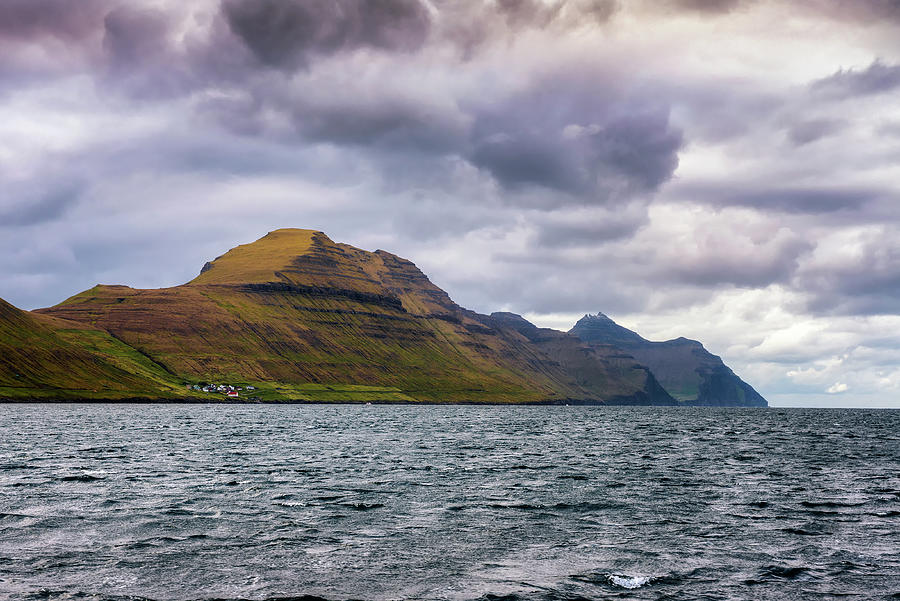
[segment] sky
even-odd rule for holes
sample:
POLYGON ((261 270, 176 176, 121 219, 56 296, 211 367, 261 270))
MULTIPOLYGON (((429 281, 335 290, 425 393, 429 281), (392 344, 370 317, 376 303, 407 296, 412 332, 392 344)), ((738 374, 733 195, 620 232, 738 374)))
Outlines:
POLYGON ((0 10, 0 297, 26 310, 51 305, 100 282, 152 289, 191 280, 206 261, 282 226, 310 228, 366 250, 384 249, 409 258, 463 306, 482 312, 511 310, 542 326, 568 330, 582 314, 602 312, 654 341, 683 336, 700 340, 776 406, 900 406, 900 0, 356 0, 1 0, 0 10))

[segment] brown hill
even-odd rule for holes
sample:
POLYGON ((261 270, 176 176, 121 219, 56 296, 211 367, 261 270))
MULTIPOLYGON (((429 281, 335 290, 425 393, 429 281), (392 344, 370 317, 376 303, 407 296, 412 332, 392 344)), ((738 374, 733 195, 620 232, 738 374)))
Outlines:
POLYGON ((538 343, 504 321, 461 309, 411 262, 384 251, 369 252, 331 241, 324 233, 309 230, 279 229, 251 244, 239 246, 205 266, 198 277, 181 287, 142 291, 122 286, 97 286, 41 313, 101 328, 166 370, 189 382, 253 382, 272 399, 437 401, 442 402, 527 402, 576 400, 623 403, 671 402, 644 368, 635 369, 635 362, 591 351, 574 337, 561 333, 552 344, 538 343), (580 366, 578 373, 569 373, 576 355, 580 366))

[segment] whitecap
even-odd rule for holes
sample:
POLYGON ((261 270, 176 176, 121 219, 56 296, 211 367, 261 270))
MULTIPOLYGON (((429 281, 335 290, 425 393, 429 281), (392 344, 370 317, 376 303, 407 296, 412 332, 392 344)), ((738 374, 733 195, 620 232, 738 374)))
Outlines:
POLYGON ((619 574, 607 574, 607 578, 612 585, 627 589, 636 589, 650 582, 651 578, 650 577, 636 576, 631 576, 619 574))

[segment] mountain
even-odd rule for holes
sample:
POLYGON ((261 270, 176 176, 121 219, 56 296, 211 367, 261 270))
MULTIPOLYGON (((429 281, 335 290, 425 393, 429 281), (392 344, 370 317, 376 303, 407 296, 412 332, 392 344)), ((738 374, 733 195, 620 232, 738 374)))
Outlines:
POLYGON ((661 342, 651 342, 632 331, 619 325, 602 313, 584 316, 569 332, 595 349, 616 348, 628 353, 651 370, 665 390, 680 403, 690 405, 767 407, 767 401, 748 384, 739 378, 719 357, 708 352, 699 341, 682 338, 661 342))
POLYGON ((170 374, 147 358, 102 330, 88 325, 22 311, 0 299, 0 398, 12 399, 19 398, 54 400, 92 398, 114 400, 139 397, 161 399, 178 398, 183 388, 170 374))
POLYGON ((335 242, 319 231, 287 229, 273 231, 254 243, 238 246, 205 265, 197 277, 183 286, 143 291, 125 286, 98 285, 38 314, 97 329, 151 362, 183 387, 208 382, 253 385, 254 397, 264 400, 439 402, 573 402, 649 404, 674 404, 646 367, 617 351, 595 350, 571 335, 536 328, 521 318, 481 315, 459 307, 411 262, 385 251, 370 252, 335 242))
POLYGON ((561 366, 574 379, 576 384, 596 396, 607 394, 621 379, 642 390, 641 394, 624 395, 616 404, 676 405, 677 401, 666 392, 647 366, 641 364, 632 356, 612 347, 591 346, 572 335, 552 329, 537 327, 515 313, 495 312, 490 315, 489 322, 500 330, 511 329, 525 337, 543 353, 561 366), (610 378, 610 374, 614 374, 616 378, 610 378))
POLYGON ((330 240, 323 232, 284 228, 233 249, 203 266, 198 276, 184 285, 146 291, 119 285, 97 285, 53 307, 28 313, 0 300, 0 399, 91 400, 224 400, 222 394, 209 392, 209 384, 231 385, 251 400, 276 401, 567 403, 659 405, 696 404, 765 404, 764 400, 698 343, 682 339, 653 344, 601 315, 582 319, 570 333, 540 328, 514 313, 479 314, 460 307, 408 260, 384 251, 369 252, 330 240))

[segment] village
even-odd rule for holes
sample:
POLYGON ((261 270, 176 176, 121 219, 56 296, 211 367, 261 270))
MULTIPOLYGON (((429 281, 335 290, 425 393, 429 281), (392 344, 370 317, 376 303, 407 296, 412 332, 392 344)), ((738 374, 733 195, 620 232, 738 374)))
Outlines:
POLYGON ((195 391, 218 394, 223 394, 228 397, 233 398, 238 398, 241 391, 253 391, 257 389, 253 386, 248 385, 243 387, 225 384, 196 384, 192 385, 187 385, 188 388, 195 391))

